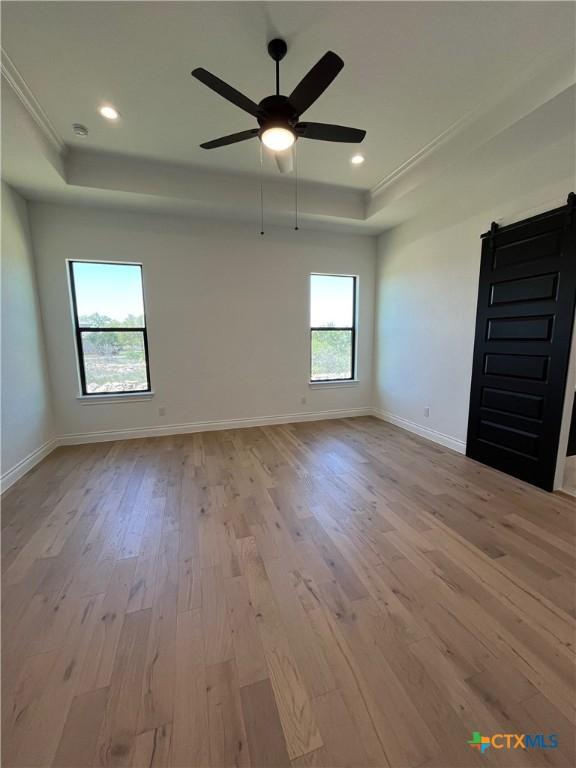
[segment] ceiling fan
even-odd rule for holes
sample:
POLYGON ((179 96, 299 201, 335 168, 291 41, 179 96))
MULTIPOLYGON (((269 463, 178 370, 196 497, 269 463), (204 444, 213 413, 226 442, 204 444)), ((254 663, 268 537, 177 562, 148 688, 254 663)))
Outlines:
POLYGON ((300 117, 323 93, 343 68, 344 62, 336 53, 329 51, 313 66, 288 97, 280 94, 279 63, 287 53, 287 43, 281 39, 274 39, 268 43, 268 53, 275 62, 276 70, 276 93, 261 100, 258 104, 219 78, 203 68, 194 69, 191 75, 223 97, 257 119, 259 127, 224 136, 201 144, 202 149, 212 149, 244 141, 259 136, 263 144, 276 153, 276 158, 281 171, 291 170, 291 152, 288 158, 287 151, 298 138, 347 143, 361 143, 367 131, 338 125, 312 122, 300 122, 300 117))

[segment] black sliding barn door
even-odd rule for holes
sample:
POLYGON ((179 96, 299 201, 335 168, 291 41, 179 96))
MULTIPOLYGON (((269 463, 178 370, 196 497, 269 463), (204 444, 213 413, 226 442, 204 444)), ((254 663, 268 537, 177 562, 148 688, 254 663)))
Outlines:
POLYGON ((575 198, 572 192, 566 206, 502 228, 495 225, 483 236, 467 444, 467 456, 548 490, 552 491, 574 317, 576 289, 576 213, 575 198))

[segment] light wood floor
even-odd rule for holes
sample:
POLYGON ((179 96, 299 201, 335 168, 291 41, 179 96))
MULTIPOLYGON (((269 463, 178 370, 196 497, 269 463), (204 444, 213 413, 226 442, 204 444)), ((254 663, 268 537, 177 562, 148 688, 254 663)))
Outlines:
POLYGON ((477 766, 574 766, 574 553, 576 506, 571 498, 547 494, 379 421, 363 418, 60 448, 3 498, 3 745, 5 766, 299 766, 467 768, 477 766), (559 749, 477 753, 467 743, 473 733, 558 733, 559 749))

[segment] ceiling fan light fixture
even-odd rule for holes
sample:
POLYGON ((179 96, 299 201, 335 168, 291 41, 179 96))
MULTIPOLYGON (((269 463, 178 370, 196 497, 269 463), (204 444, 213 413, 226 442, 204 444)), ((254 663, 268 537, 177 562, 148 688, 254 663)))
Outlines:
POLYGON ((261 139, 264 145, 272 151, 283 151, 291 147, 295 141, 295 136, 293 132, 287 128, 275 126, 267 129, 262 132, 261 139))

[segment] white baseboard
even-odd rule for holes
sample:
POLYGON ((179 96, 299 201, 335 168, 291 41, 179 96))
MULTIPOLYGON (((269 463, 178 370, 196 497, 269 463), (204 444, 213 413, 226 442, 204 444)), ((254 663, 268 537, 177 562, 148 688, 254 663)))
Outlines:
POLYGON ((0 477, 0 493, 3 493, 54 450, 60 444, 58 438, 53 438, 42 445, 20 461, 15 466, 3 473, 0 477))
POLYGON ((224 430, 300 422, 348 418, 371 415, 461 453, 465 453, 465 442, 384 411, 367 407, 361 408, 275 415, 266 417, 246 418, 208 421, 119 430, 109 430, 85 433, 64 434, 47 442, 27 456, 0 477, 0 492, 4 492, 57 447, 120 440, 195 433, 209 431, 224 430))
POLYGON ((462 454, 466 453, 466 442, 435 430, 420 425, 414 422, 379 409, 372 409, 372 415, 384 421, 388 422, 436 443, 440 444, 462 454))
POLYGON ((70 445, 160 436, 166 436, 201 432, 233 429, 318 420, 349 418, 359 416, 372 415, 372 409, 368 407, 361 408, 303 413, 285 414, 263 417, 208 421, 121 430, 113 430, 61 435, 58 439, 58 445, 70 445))

